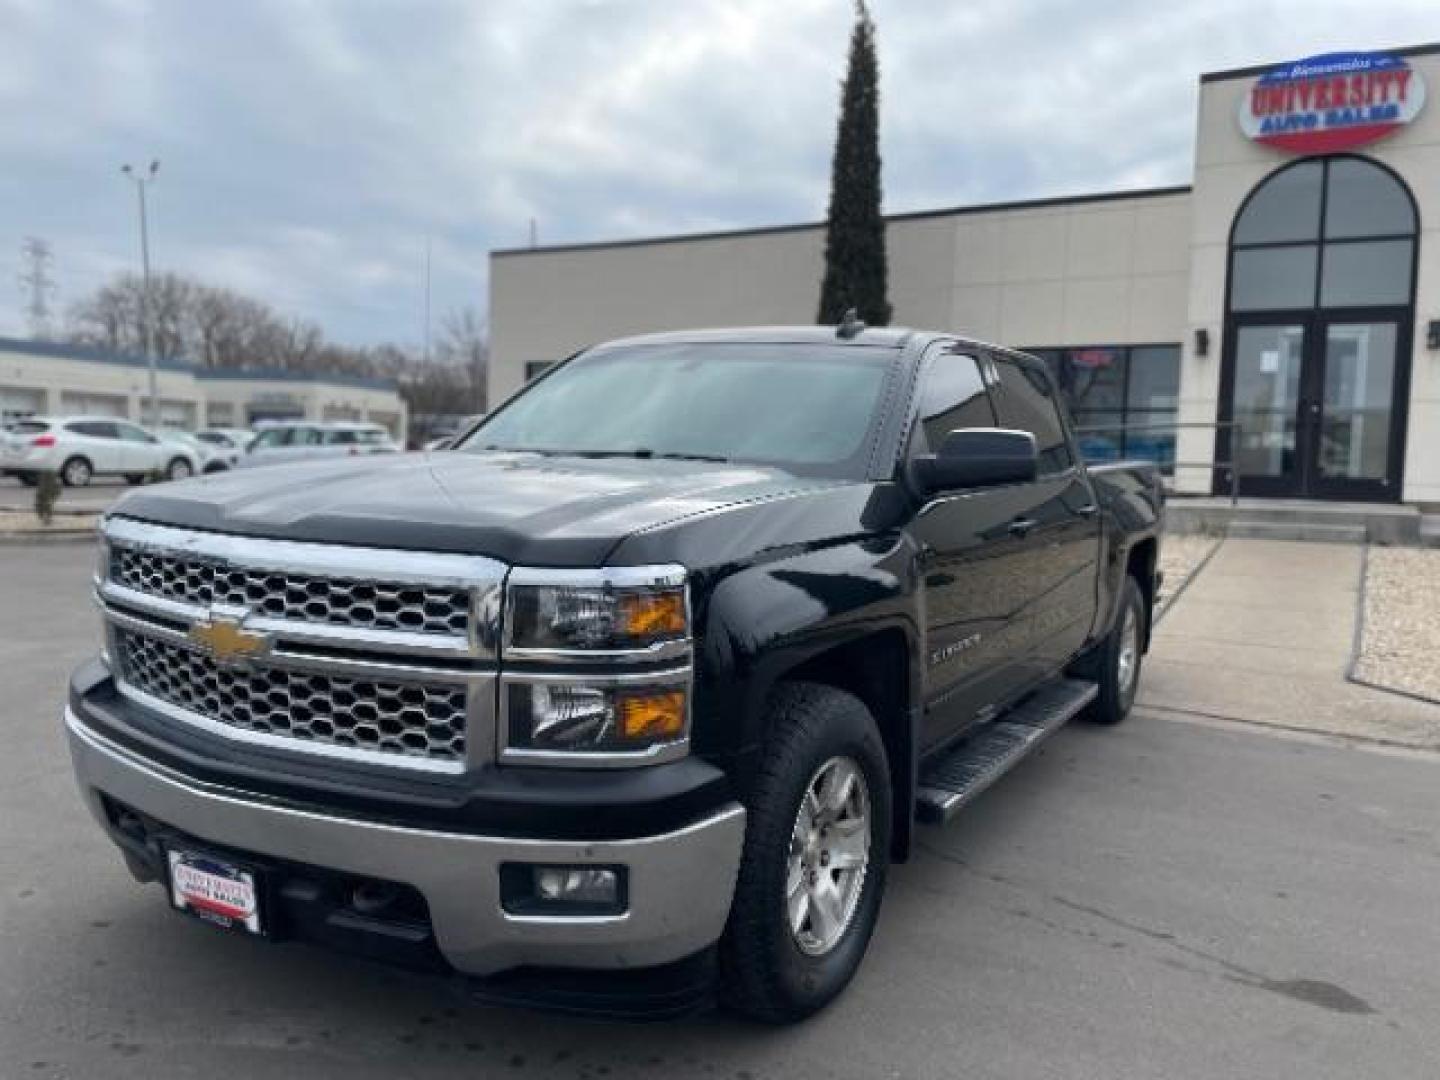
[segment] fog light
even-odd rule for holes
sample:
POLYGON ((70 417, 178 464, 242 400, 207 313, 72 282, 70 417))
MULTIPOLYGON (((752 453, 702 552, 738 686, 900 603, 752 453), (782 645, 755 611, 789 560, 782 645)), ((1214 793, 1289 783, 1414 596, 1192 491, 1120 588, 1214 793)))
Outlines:
POLYGON ((618 880, 615 871, 606 869, 584 869, 540 866, 534 868, 534 888, 536 896, 541 900, 567 903, 613 905, 618 897, 618 880))
POLYGON ((574 866, 509 863, 500 868, 501 899, 504 910, 512 915, 565 917, 624 914, 627 906, 627 876, 624 866, 574 866))

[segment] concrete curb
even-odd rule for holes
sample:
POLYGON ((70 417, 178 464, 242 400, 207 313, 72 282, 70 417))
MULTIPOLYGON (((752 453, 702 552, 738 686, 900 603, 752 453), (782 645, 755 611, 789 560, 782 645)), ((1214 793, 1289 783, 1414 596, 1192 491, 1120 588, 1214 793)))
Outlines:
POLYGON ((1216 555, 1227 539, 1226 535, 1221 535, 1203 558, 1185 578, 1175 592, 1168 597, 1156 613, 1151 626, 1152 631, 1161 621, 1216 555))
POLYGON ((1357 604, 1350 657, 1345 672, 1345 678, 1348 682, 1369 689, 1440 707, 1440 700, 1427 695, 1370 681, 1356 674, 1363 649, 1370 544, 1366 543, 1362 548, 1357 595, 1357 604))

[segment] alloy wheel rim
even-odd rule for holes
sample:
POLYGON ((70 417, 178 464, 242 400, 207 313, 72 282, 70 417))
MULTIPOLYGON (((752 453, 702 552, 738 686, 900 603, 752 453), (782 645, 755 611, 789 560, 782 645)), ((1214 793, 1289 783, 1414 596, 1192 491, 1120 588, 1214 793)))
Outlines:
POLYGON ((83 462, 73 462, 66 471, 67 475, 67 479, 71 486, 83 486, 89 481, 89 470, 83 462))
POLYGON ((1127 609, 1122 627, 1120 650, 1117 665, 1117 681, 1122 694, 1128 694, 1133 684, 1138 664, 1139 651, 1138 630, 1138 622, 1133 606, 1127 609))
POLYGON ((857 910, 868 868, 870 849, 870 799, 863 771, 853 759, 837 755, 819 766, 806 787, 791 836, 785 891, 787 924, 798 948, 807 955, 820 956, 832 951, 844 936, 857 910))

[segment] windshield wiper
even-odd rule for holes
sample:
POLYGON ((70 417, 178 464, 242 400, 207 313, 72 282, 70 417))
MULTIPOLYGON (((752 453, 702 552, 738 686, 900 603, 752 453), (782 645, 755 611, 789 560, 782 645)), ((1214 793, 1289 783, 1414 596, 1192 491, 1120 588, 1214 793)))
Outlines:
POLYGON ((602 450, 561 452, 573 456, 589 458, 624 458, 681 460, 730 464, 732 459, 723 456, 674 452, 657 452, 647 448, 636 448, 628 450, 602 450))

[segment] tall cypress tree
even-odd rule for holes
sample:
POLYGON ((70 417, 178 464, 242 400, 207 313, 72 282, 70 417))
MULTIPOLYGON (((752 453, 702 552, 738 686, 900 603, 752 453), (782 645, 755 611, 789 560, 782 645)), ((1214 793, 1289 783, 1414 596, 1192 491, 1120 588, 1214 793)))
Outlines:
POLYGON ((851 306, 868 325, 888 325, 892 310, 887 295, 887 264, 884 221, 881 215, 881 163, 878 141, 878 69, 874 39, 875 27, 863 0, 856 0, 856 19, 851 38, 847 73, 842 88, 842 100, 832 167, 832 185, 828 212, 824 275, 818 313, 819 324, 837 324, 851 306))

